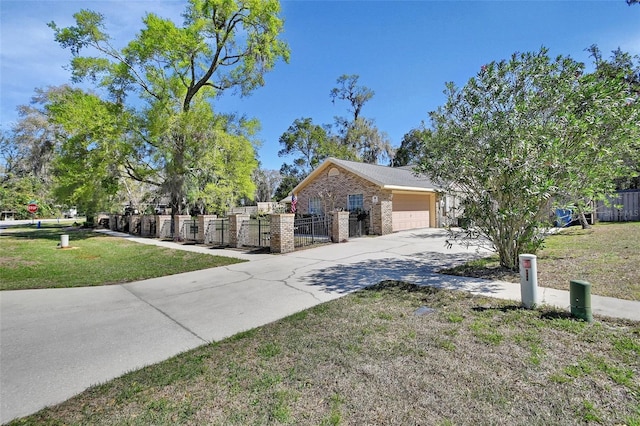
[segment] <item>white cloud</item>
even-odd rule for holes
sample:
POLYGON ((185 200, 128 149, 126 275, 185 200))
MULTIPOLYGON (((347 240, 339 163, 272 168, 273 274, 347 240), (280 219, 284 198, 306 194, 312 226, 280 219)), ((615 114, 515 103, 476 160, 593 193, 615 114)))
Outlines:
POLYGON ((4 126, 18 118, 15 109, 17 105, 28 103, 36 88, 69 83, 70 73, 63 68, 70 63, 71 53, 55 43, 53 30, 46 25, 53 20, 60 27, 74 25, 73 14, 84 8, 93 10, 104 15, 106 31, 112 38, 115 46, 122 46, 132 39, 142 27, 142 18, 150 11, 180 23, 182 19, 180 15, 186 3, 185 1, 124 1, 116 0, 82 1, 48 1, 2 0, 1 6, 0 45, 0 94, 2 101, 0 107, 0 121, 4 126))

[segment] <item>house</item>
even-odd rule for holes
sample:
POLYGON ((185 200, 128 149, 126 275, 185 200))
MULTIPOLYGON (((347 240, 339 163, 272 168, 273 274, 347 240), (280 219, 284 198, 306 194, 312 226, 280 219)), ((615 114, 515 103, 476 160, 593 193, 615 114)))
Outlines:
POLYGON ((293 189, 292 193, 297 197, 297 211, 301 214, 320 214, 336 210, 342 210, 362 212, 369 212, 370 232, 377 235, 382 235, 401 230, 438 226, 439 188, 423 176, 415 176, 411 166, 398 168, 329 158, 293 189))

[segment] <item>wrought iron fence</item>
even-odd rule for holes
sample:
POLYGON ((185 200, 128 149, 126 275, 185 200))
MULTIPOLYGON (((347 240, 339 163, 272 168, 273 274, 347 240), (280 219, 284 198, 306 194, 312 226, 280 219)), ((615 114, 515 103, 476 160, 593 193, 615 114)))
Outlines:
POLYGON ((257 219, 252 219, 243 221, 240 227, 239 238, 242 245, 250 247, 270 247, 270 218, 259 218, 257 219))
POLYGON ((199 229, 199 225, 197 220, 185 220, 182 225, 182 228, 180 232, 180 236, 182 240, 189 241, 196 241, 198 236, 199 229))
POLYGON ((319 244, 331 242, 332 216, 328 215, 324 215, 318 216, 299 217, 294 220, 294 247, 298 248, 315 244, 319 244))
POLYGON ((225 246, 229 244, 229 220, 226 218, 217 218, 209 220, 209 221, 206 227, 206 231, 204 237, 204 243, 217 246, 225 246))
POLYGON ((369 213, 361 211, 359 212, 351 212, 349 216, 349 238, 361 237, 368 234, 369 222, 369 213))

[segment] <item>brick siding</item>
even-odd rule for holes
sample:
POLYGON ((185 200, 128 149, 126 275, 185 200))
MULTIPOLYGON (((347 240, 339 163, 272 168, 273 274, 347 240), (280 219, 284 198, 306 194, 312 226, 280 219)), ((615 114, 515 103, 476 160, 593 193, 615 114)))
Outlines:
POLYGON ((302 214, 309 214, 309 200, 313 198, 320 198, 323 211, 330 212, 339 209, 347 209, 348 195, 363 194, 363 208, 371 213, 372 217, 371 231, 375 234, 380 235, 391 233, 392 225, 391 201, 392 195, 391 190, 383 190, 377 185, 352 173, 338 165, 331 165, 297 193, 298 201, 298 212, 302 214), (373 200, 374 195, 378 197, 378 202, 374 205, 373 200))

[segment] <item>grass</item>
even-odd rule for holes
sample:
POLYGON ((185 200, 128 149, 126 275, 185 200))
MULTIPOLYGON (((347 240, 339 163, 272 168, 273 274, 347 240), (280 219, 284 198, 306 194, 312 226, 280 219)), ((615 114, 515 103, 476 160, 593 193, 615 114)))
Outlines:
MULTIPOLYGON (((586 280, 592 284, 592 294, 631 300, 640 300, 640 245, 640 222, 629 223, 600 223, 585 231, 579 227, 568 228, 557 234, 549 236, 545 241, 545 247, 538 253, 538 283, 541 286, 569 291, 569 281, 574 280, 586 280)), ((519 274, 500 267, 497 255, 486 258, 478 259, 457 267, 441 271, 450 274, 515 282, 519 282, 519 274)))
POLYGON ((570 319, 566 314, 553 310, 525 310, 502 301, 396 282, 383 283, 214 344, 208 345, 92 388, 66 402, 12 423, 17 425, 99 424, 212 424, 237 425, 294 424, 327 425, 354 424, 420 424, 425 425, 488 424, 533 425, 640 424, 640 323, 608 320, 591 324, 570 319), (433 308, 420 316, 415 312, 423 306, 433 308))
POLYGON ((39 229, 32 227, 6 228, 0 236, 0 290, 51 288, 90 286, 122 283, 233 264, 241 261, 236 259, 170 249, 131 242, 124 239, 110 237, 80 228, 46 223, 39 229), (61 234, 68 234, 70 248, 66 249, 57 248, 61 234))

